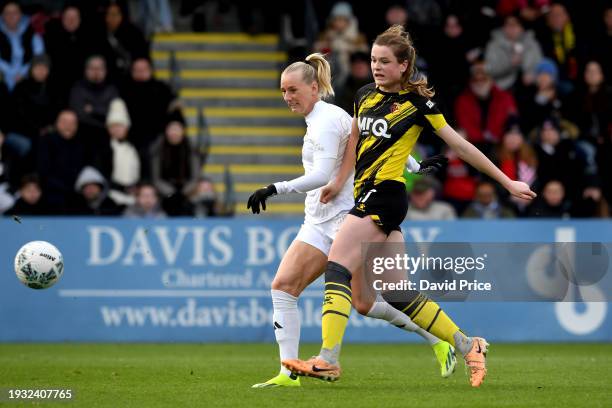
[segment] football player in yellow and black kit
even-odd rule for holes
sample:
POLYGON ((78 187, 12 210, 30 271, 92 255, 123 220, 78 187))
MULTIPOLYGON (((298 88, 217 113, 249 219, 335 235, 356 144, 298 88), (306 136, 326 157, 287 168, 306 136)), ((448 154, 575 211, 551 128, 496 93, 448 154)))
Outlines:
MULTIPOLYGON (((351 133, 341 170, 322 195, 321 201, 331 198, 355 168, 354 189, 355 203, 342 225, 330 250, 325 275, 325 298, 322 310, 322 330, 323 344, 319 355, 307 360, 286 360, 282 363, 294 373, 332 381, 340 377, 339 352, 352 304, 361 312, 378 307, 377 302, 368 301, 365 274, 363 268, 362 243, 403 242, 400 225, 405 216, 408 206, 403 177, 404 164, 423 129, 430 128, 467 162, 498 182, 514 196, 528 200, 536 197, 527 184, 511 180, 484 155, 449 126, 432 101, 433 91, 428 87, 426 78, 419 76, 414 67, 416 54, 409 35, 402 26, 395 25, 377 37, 371 51, 371 67, 375 82, 362 88, 357 92, 351 133)), ((484 338, 466 336, 436 303, 416 290, 384 292, 381 296, 393 307, 408 315, 415 324, 455 347, 463 355, 470 370, 470 384, 475 387, 480 386, 486 374, 485 360, 488 344, 484 338)))

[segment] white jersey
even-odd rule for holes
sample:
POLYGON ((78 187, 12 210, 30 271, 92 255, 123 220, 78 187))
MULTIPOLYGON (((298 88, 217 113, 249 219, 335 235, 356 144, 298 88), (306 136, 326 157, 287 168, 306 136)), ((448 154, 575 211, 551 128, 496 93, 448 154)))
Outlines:
MULTIPOLYGON (((316 155, 320 158, 336 158, 336 164, 329 180, 333 180, 337 174, 341 166, 347 142, 351 132, 352 118, 341 107, 319 100, 315 105, 312 110, 305 118, 307 127, 302 150, 302 160, 306 175, 313 170, 313 163, 316 155)), ((332 201, 326 204, 320 202, 321 188, 308 192, 305 201, 305 221, 313 224, 317 224, 327 221, 342 212, 350 210, 354 206, 353 187, 353 175, 351 174, 342 189, 332 201)))
POLYGON ((314 106, 311 112, 305 117, 307 128, 303 143, 302 154, 302 160, 305 174, 297 179, 275 183, 278 194, 294 192, 306 192, 305 209, 305 222, 315 225, 329 220, 342 212, 346 212, 354 206, 353 191, 353 179, 352 174, 347 180, 344 186, 337 196, 330 202, 326 204, 320 202, 321 187, 325 185, 336 176, 341 166, 347 142, 351 131, 352 119, 343 109, 323 101, 318 101, 314 106))

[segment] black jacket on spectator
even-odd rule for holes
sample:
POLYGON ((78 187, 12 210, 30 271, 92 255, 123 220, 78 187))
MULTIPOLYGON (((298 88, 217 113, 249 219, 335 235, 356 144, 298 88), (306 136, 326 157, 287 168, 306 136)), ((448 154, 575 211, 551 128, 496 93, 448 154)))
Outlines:
POLYGON ((598 53, 595 56, 602 64, 604 72, 604 75, 608 82, 612 81, 612 34, 607 34, 601 36, 595 43, 597 46, 598 53))
POLYGON ((70 91, 75 82, 82 77, 86 59, 100 48, 100 41, 96 41, 95 37, 89 31, 84 28, 83 24, 73 33, 68 32, 63 28, 60 20, 55 19, 50 21, 46 26, 45 41, 45 47, 46 51, 53 63, 51 67, 51 75, 52 83, 57 94, 63 104, 67 104, 70 91))
POLYGON ((185 138, 181 144, 176 145, 172 145, 167 142, 165 137, 161 137, 151 148, 152 173, 154 183, 160 192, 164 195, 168 195, 193 188, 200 173, 200 162, 197 152, 191 147, 190 142, 185 138))
POLYGON ((470 49, 467 36, 464 31, 458 38, 447 37, 443 31, 438 41, 439 46, 438 50, 444 50, 444 52, 434 52, 429 58, 430 63, 429 70, 429 76, 430 84, 434 86, 436 92, 435 96, 441 106, 439 107, 449 121, 452 120, 454 114, 453 110, 454 102, 457 97, 463 90, 468 82, 469 76, 469 64, 466 58, 466 54, 470 49), (453 65, 452 69, 448 69, 448 61, 453 61, 453 65))
POLYGON ((113 215, 118 215, 123 212, 123 208, 117 205, 108 195, 108 184, 105 178, 97 169, 88 166, 82 169, 78 176, 74 186, 76 194, 74 201, 69 204, 71 215, 104 215, 108 216, 113 215), (89 184, 97 184, 100 189, 99 194, 95 197, 88 200, 83 193, 83 188, 89 184))
POLYGON ((123 207, 117 205, 112 199, 105 195, 103 199, 100 202, 93 205, 85 200, 82 196, 77 196, 75 200, 71 205, 72 209, 69 215, 90 216, 113 216, 122 214, 123 210, 123 207))
POLYGON ((114 33, 109 32, 105 30, 101 35, 105 40, 102 44, 101 52, 108 64, 109 77, 117 81, 127 76, 131 65, 132 61, 138 58, 149 58, 149 48, 143 34, 138 27, 131 23, 124 21, 114 33))
POLYGON ((91 24, 99 20, 104 20, 104 13, 110 2, 111 3, 116 4, 120 7, 125 19, 130 19, 128 0, 69 0, 64 2, 67 3, 73 4, 79 7, 83 20, 91 24))
POLYGON ((6 83, 0 80, 0 131, 7 132, 10 127, 12 123, 11 120, 10 107, 11 103, 10 96, 6 83))
POLYGON ((603 140, 601 143, 597 145, 597 152, 596 157, 603 195, 606 201, 612 206, 612 130, 603 140))
POLYGON ((350 75, 347 79, 345 84, 342 88, 341 92, 335 99, 335 104, 344 109, 349 115, 353 116, 354 112, 354 100, 356 92, 361 88, 366 85, 372 82, 371 78, 364 79, 360 79, 353 77, 355 76, 350 75))
POLYGON ((85 148, 78 133, 74 138, 67 140, 62 137, 58 133, 54 132, 40 138, 39 145, 38 168, 38 173, 40 177, 43 194, 46 198, 51 211, 61 214, 65 211, 65 205, 74 200, 74 185, 78 175, 85 164, 85 148))
POLYGON ((50 81, 42 82, 35 81, 32 77, 28 77, 17 84, 13 91, 11 109, 14 114, 12 118, 13 125, 11 130, 28 137, 35 141, 41 133, 41 130, 54 123, 57 112, 57 102, 51 90, 50 81))
POLYGON ((198 154, 191 146, 189 141, 185 138, 179 145, 172 145, 166 141, 165 136, 161 136, 159 140, 152 145, 151 150, 151 173, 153 183, 164 198, 162 204, 164 209, 168 215, 192 215, 193 209, 186 196, 194 188, 200 173, 200 163, 198 154))
POLYGON ((50 213, 42 198, 35 204, 29 204, 20 197, 15 203, 13 207, 6 211, 5 213, 10 215, 29 216, 39 216, 46 215, 50 213))
POLYGON ((0 145, 0 183, 8 182, 11 191, 16 191, 19 186, 20 179, 23 174, 23 165, 22 161, 16 152, 4 141, 4 143, 0 145))
POLYGON ((581 137, 595 143, 600 139, 603 139, 608 132, 610 132, 610 127, 612 123, 612 90, 603 83, 597 92, 591 93, 583 87, 579 90, 577 98, 580 104, 580 109, 575 109, 575 121, 580 129, 581 137))
POLYGON ((568 202, 564 201, 561 205, 557 206, 552 206, 547 203, 541 198, 536 198, 536 200, 528 207, 527 212, 527 217, 550 218, 569 218, 570 214, 570 206, 568 202))
POLYGON ((537 96, 538 89, 534 86, 527 87, 518 87, 521 89, 517 92, 517 105, 519 109, 521 127, 526 134, 541 125, 544 120, 553 117, 558 119, 565 118, 565 113, 571 109, 570 103, 571 98, 560 97, 557 92, 553 98, 545 101, 544 100, 538 101, 537 96))
POLYGON ((147 152, 152 142, 156 140, 159 134, 163 133, 166 125, 169 107, 170 103, 177 97, 169 86, 165 83, 156 79, 152 79, 145 82, 138 82, 130 79, 121 87, 121 96, 127 106, 132 125, 130 129, 129 138, 137 150, 147 152))
POLYGON ((578 77, 578 57, 579 51, 577 48, 579 43, 581 45, 580 39, 576 38, 574 40, 574 47, 562 40, 562 44, 558 49, 555 43, 554 37, 565 39, 564 34, 555 34, 549 27, 542 27, 537 32, 537 38, 542 49, 543 55, 555 61, 559 67, 560 82, 570 83, 570 81, 575 81, 578 77), (557 54, 557 49, 563 50, 564 59, 560 60, 557 54))
POLYGON ((554 152, 550 153, 544 150, 540 144, 535 145, 534 149, 536 153, 538 161, 536 189, 541 189, 548 182, 552 180, 559 180, 564 186, 566 190, 566 197, 571 200, 577 197, 584 187, 584 183, 587 182, 584 178, 584 165, 578 160, 575 145, 573 141, 568 139, 563 139, 554 147, 554 152))

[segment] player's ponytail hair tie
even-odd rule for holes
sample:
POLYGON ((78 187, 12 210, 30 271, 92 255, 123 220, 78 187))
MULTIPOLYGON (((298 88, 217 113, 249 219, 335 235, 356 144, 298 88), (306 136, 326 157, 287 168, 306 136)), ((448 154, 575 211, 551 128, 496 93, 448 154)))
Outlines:
POLYGON ((310 84, 313 82, 317 82, 319 90, 319 97, 323 99, 330 97, 334 95, 334 91, 331 84, 331 68, 329 64, 322 53, 314 53, 307 56, 305 60, 303 61, 296 62, 288 66, 282 73, 286 73, 296 71, 301 71, 303 80, 305 83, 310 84))

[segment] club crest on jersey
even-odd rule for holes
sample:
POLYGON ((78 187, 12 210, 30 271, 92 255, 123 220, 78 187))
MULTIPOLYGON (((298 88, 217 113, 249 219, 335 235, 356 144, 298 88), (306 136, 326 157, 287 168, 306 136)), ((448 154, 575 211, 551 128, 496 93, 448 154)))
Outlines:
POLYGON ((388 132, 388 125, 387 121, 383 118, 375 119, 371 117, 362 116, 358 118, 358 126, 361 135, 366 135, 371 132, 374 136, 379 137, 390 138, 391 136, 388 132))
POLYGON ((400 109, 401 104, 397 102, 395 103, 393 103, 390 108, 390 113, 394 113, 400 109))

